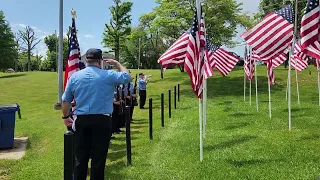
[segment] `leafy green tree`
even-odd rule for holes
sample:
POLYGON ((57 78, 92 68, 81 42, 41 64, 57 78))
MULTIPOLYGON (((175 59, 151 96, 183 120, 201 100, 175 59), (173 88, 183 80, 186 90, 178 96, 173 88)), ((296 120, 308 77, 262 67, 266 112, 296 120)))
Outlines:
POLYGON ((112 18, 110 20, 110 24, 106 24, 105 27, 105 32, 102 34, 104 35, 102 43, 103 43, 105 47, 111 48, 112 51, 114 51, 116 60, 120 61, 119 60, 120 52, 120 48, 124 47, 125 40, 126 36, 130 34, 131 30, 131 16, 130 14, 133 3, 131 2, 121 2, 121 0, 113 0, 115 4, 116 5, 109 7, 111 14, 112 18))
MULTIPOLYGON (((252 21, 248 15, 242 12, 242 3, 239 3, 235 0, 206 0, 203 6, 203 12, 207 15, 205 16, 206 32, 210 40, 210 41, 218 45, 233 45, 237 44, 231 40, 237 34, 236 30, 239 25, 246 28, 252 26, 252 21)), ((158 5, 153 11, 156 15, 156 18, 151 22, 151 26, 155 29, 159 29, 159 32, 167 36, 169 44, 176 40, 182 33, 186 31, 191 27, 194 14, 193 11, 196 9, 195 4, 195 0, 155 0, 158 5)))
POLYGON ((33 50, 35 49, 36 45, 40 43, 40 39, 39 41, 35 36, 34 30, 29 26, 26 26, 24 30, 19 30, 19 33, 20 37, 24 44, 24 50, 26 50, 28 55, 27 63, 28 65, 28 71, 31 71, 31 55, 33 50))
MULTIPOLYGON (((140 26, 142 26, 148 37, 153 37, 150 38, 153 49, 151 49, 153 56, 152 61, 156 61, 179 37, 191 27, 194 15, 194 10, 196 9, 195 0, 155 0, 158 6, 149 13, 145 14, 140 17, 140 26)), ((206 33, 209 37, 210 41, 218 45, 222 45, 233 46, 239 43, 237 42, 233 42, 232 39, 237 34, 236 30, 239 26, 247 28, 252 26, 253 21, 247 14, 242 12, 241 3, 239 3, 235 0, 206 0, 203 6, 203 11, 205 14, 206 33)), ((184 67, 180 66, 181 73, 184 71, 184 67)))
POLYGON ((0 12, 0 70, 4 70, 8 68, 13 68, 15 60, 16 60, 18 56, 17 45, 14 39, 14 35, 11 29, 9 24, 5 19, 4 13, 1 10, 0 12))
MULTIPOLYGON (((46 51, 47 57, 47 61, 50 61, 46 64, 51 71, 52 68, 54 71, 57 71, 57 53, 58 37, 54 34, 52 34, 45 37, 44 40, 45 43, 48 48, 47 53, 46 51)), ((66 37, 64 37, 63 48, 63 69, 65 69, 66 61, 68 57, 68 38, 66 37)))

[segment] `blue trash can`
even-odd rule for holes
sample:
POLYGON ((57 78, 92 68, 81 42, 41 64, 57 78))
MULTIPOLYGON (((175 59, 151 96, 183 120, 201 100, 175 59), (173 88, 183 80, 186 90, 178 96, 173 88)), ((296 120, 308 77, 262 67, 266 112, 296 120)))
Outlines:
POLYGON ((21 118, 20 110, 20 106, 17 104, 11 104, 9 105, 0 105, 0 149, 6 149, 13 148, 14 144, 14 139, 15 119, 15 114, 17 110, 19 114, 19 118, 21 118))

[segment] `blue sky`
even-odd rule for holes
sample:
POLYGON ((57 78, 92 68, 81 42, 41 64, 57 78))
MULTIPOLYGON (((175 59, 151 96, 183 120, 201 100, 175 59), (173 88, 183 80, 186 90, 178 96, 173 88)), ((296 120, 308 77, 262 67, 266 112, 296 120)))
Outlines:
MULTIPOLYGON (((47 35, 55 32, 56 29, 58 33, 58 25, 59 0, 33 0, 29 1, 23 0, 8 0, 2 2, 1 5, 0 10, 3 10, 7 20, 9 21, 13 31, 15 32, 23 28, 28 25, 34 28, 37 37, 41 38, 41 42, 37 47, 38 53, 44 55, 47 49, 42 39, 47 35), (28 11, 28 13, 24 12, 28 11)), ((112 4, 113 0, 98 0, 86 1, 64 0, 64 23, 64 34, 68 26, 71 25, 71 14, 70 12, 71 8, 75 9, 77 13, 76 26, 79 31, 78 35, 81 51, 84 52, 89 48, 93 47, 98 48, 104 48, 101 44, 103 31, 106 23, 108 23, 110 19, 110 13, 109 8, 112 4)), ((141 14, 150 12, 157 4, 152 0, 131 0, 133 3, 132 13, 133 25, 137 24, 139 17, 141 14)), ((244 3, 243 7, 244 11, 247 11, 252 14, 252 13, 257 11, 259 0, 237 0, 244 3)), ((231 50, 241 55, 243 54, 244 47, 238 47, 231 50)), ((241 39, 238 35, 235 40, 241 41, 241 39)), ((238 29, 239 34, 243 32, 243 29, 238 29)))

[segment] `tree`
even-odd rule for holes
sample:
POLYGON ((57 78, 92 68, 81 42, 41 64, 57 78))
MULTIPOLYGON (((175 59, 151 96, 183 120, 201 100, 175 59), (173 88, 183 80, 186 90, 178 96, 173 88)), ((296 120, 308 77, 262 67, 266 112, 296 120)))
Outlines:
POLYGON ((28 71, 31 71, 31 53, 34 49, 37 44, 39 44, 40 40, 37 40, 39 39, 35 37, 35 35, 34 31, 30 26, 26 26, 24 30, 25 31, 19 30, 19 34, 21 38, 21 39, 26 47, 23 48, 27 51, 28 57, 27 61, 28 67, 28 71))
MULTIPOLYGON (((206 0, 203 6, 203 12, 207 15, 205 18, 206 28, 206 32, 211 42, 219 46, 224 45, 234 46, 236 43, 231 40, 237 34, 236 30, 239 25, 246 28, 252 26, 252 21, 248 15, 242 12, 242 3, 239 3, 235 0, 206 0)), ((182 33, 186 31, 191 27, 193 19, 195 7, 195 0, 156 0, 156 3, 160 4, 152 11, 156 14, 156 17, 151 24, 155 29, 159 29, 160 33, 164 34, 167 38, 169 43, 170 44, 183 34, 182 33)))
MULTIPOLYGON (((52 69, 55 71, 57 71, 57 49, 58 37, 54 34, 52 34, 45 37, 44 40, 45 43, 48 48, 47 53, 46 51, 47 57, 47 62, 45 67, 49 68, 50 70, 52 69)), ((68 57, 68 52, 69 48, 68 45, 68 41, 67 37, 64 37, 63 42, 63 69, 65 69, 66 61, 68 57)))
POLYGON ((131 16, 130 14, 133 3, 131 2, 125 2, 121 3, 121 0, 114 0, 115 6, 112 6, 109 8, 111 13, 112 18, 110 20, 110 24, 106 24, 105 27, 105 32, 102 34, 104 35, 102 43, 103 43, 105 47, 111 48, 113 52, 114 50, 116 60, 120 61, 119 60, 120 52, 120 48, 124 47, 124 44, 126 36, 130 34, 131 30, 131 16))
MULTIPOLYGON (((21 53, 21 49, 20 45, 21 43, 21 39, 19 35, 19 33, 15 33, 14 35, 14 39, 16 44, 16 51, 19 53, 21 53)), ((19 71, 18 70, 19 64, 19 57, 18 55, 14 62, 15 72, 19 71)))
POLYGON ((14 66, 14 63, 18 55, 17 46, 17 45, 14 39, 14 35, 11 29, 9 24, 5 19, 4 13, 1 10, 0 12, 0 70, 4 70, 6 69, 14 66))
MULTIPOLYGON (((292 2, 292 0, 285 0, 281 1, 277 0, 262 0, 259 5, 259 13, 254 14, 255 20, 259 21, 263 19, 269 13, 280 9, 286 5, 291 4, 293 8, 294 14, 295 12, 295 4, 292 4, 292 2)), ((298 0, 297 23, 297 29, 296 38, 299 39, 300 37, 300 32, 302 16, 303 16, 305 8, 306 8, 307 0, 298 0)), ((296 0, 294 0, 295 3, 296 0)))

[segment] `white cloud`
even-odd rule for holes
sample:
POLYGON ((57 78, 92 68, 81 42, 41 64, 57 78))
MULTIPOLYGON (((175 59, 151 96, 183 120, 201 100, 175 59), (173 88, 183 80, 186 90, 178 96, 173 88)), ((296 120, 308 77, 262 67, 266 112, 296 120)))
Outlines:
POLYGON ((83 36, 86 38, 94 38, 94 36, 89 34, 83 36))

